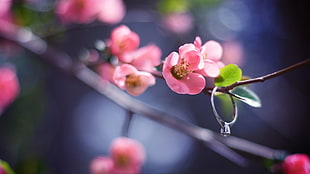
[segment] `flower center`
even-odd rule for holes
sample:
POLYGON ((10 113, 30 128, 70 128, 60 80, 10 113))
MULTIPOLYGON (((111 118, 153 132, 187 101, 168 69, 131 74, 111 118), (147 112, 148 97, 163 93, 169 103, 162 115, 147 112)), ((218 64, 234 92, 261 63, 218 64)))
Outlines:
POLYGON ((129 166, 127 165, 130 163, 130 159, 125 155, 124 154, 120 154, 116 159, 116 165, 123 167, 129 166))
POLYGON ((172 67, 171 72, 173 76, 177 79, 181 79, 188 74, 187 67, 186 65, 182 64, 180 65, 176 65, 172 67))
POLYGON ((141 83, 140 76, 134 75, 135 74, 130 74, 126 76, 126 80, 125 83, 128 88, 134 88, 138 86, 141 86, 141 83))
POLYGON ((188 68, 189 64, 187 63, 185 63, 184 59, 182 59, 181 63, 173 66, 171 70, 172 75, 177 79, 179 80, 183 78, 185 76, 187 76, 189 71, 188 72, 188 68))

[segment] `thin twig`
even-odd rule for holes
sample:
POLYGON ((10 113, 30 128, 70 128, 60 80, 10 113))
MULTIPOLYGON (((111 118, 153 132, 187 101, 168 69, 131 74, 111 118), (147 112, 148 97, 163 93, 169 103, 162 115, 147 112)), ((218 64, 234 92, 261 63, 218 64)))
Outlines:
POLYGON ((127 116, 126 116, 123 124, 122 133, 123 136, 128 137, 129 133, 129 130, 130 126, 133 116, 134 113, 132 111, 128 110, 127 111, 127 116))
POLYGON ((225 92, 226 92, 238 86, 250 84, 259 82, 263 82, 265 81, 281 75, 285 73, 290 72, 297 69, 302 67, 305 66, 309 66, 310 64, 310 58, 309 58, 305 60, 297 63, 293 65, 287 67, 275 72, 259 77, 251 79, 240 81, 238 81, 231 85, 226 87, 219 88, 218 91, 225 92))

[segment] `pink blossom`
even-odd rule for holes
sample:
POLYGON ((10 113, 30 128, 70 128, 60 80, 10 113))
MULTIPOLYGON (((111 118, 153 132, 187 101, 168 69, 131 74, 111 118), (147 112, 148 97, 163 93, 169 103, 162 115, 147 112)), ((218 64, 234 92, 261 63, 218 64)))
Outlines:
POLYGON ((132 60, 124 58, 122 58, 122 54, 136 50, 138 47, 140 42, 140 38, 139 37, 136 33, 131 31, 127 26, 123 25, 121 25, 113 30, 111 34, 110 39, 108 42, 108 46, 110 47, 110 50, 113 55, 118 56, 120 60, 127 63, 132 61, 132 60))
POLYGON ((99 156, 95 158, 91 161, 90 168, 90 173, 93 174, 111 174, 112 170, 114 166, 113 161, 111 158, 103 156, 99 156))
POLYGON ((56 10, 56 12, 64 22, 69 23, 69 22, 82 23, 89 23, 93 21, 95 19, 98 12, 98 0, 60 0, 57 5, 56 10))
POLYGON ((155 77, 149 73, 147 72, 139 71, 133 66, 128 64, 124 64, 117 67, 116 67, 113 78, 115 84, 122 89, 124 89, 130 94, 134 96, 140 95, 142 93, 150 86, 154 85, 155 83, 155 77))
POLYGON ((193 44, 185 44, 179 48, 180 56, 177 52, 172 52, 165 60, 163 66, 163 73, 162 71, 163 76, 166 81, 167 85, 175 92, 181 94, 190 94, 192 95, 200 93, 204 89, 206 82, 204 77, 201 74, 194 72, 202 69, 204 64, 202 59, 198 52, 193 44))
POLYGON ((146 46, 145 46, 138 49, 129 53, 123 55, 122 57, 127 60, 131 60, 130 64, 131 64, 137 68, 139 70, 145 71, 148 72, 152 72, 154 71, 154 67, 160 64, 161 60, 161 57, 162 53, 159 47, 153 44, 151 44, 146 46))
POLYGON ((210 77, 214 78, 218 76, 220 72, 220 69, 225 66, 224 65, 220 60, 222 56, 223 52, 222 46, 217 42, 215 41, 209 41, 202 45, 201 39, 200 37, 196 37, 194 44, 199 51, 204 61, 204 65, 205 63, 203 70, 196 71, 199 73, 203 75, 203 76, 210 77))
POLYGON ((171 31, 175 33, 181 34, 189 32, 192 28, 193 24, 193 18, 189 13, 185 13, 175 12, 177 13, 172 13, 167 15, 162 18, 164 19, 162 19, 164 27, 171 31))
POLYGON ((295 154, 287 156, 282 164, 282 168, 285 174, 310 174, 310 157, 305 154, 295 154))
POLYGON ((13 102, 19 93, 19 83, 14 70, 12 68, 6 67, 1 67, 0 70, 0 113, 10 104, 13 102))
POLYGON ((120 22, 123 18, 125 14, 125 6, 122 0, 101 0, 101 2, 99 5, 100 10, 98 14, 98 19, 103 22, 110 24, 114 24, 120 22))
POLYGON ((227 41, 222 44, 223 48, 223 54, 222 61, 226 64, 236 64, 240 66, 243 65, 244 61, 244 52, 243 47, 241 43, 237 41, 227 41))
POLYGON ((112 160, 113 158, 114 164, 114 168, 112 173, 115 174, 138 174, 140 171, 141 166, 144 162, 145 158, 145 154, 143 146, 138 142, 134 140, 124 137, 119 137, 112 142, 110 152, 112 160))

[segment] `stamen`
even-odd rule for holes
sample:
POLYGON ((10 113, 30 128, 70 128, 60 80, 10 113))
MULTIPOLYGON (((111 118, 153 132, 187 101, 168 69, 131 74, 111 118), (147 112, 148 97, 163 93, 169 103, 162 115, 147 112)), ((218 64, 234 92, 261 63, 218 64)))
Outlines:
POLYGON ((181 65, 176 65, 172 67, 171 72, 172 74, 175 78, 180 80, 181 79, 185 76, 187 76, 188 72, 187 69, 187 65, 183 64, 179 64, 181 65))
POLYGON ((134 88, 140 86, 141 86, 141 81, 139 76, 132 74, 130 74, 126 76, 126 80, 125 83, 128 88, 134 88))

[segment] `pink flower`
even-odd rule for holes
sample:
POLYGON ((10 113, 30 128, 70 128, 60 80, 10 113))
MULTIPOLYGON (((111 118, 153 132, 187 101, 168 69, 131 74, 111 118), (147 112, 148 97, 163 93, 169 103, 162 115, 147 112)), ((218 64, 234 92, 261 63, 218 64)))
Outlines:
POLYGON ((0 70, 0 113, 10 104, 13 102, 19 93, 19 83, 14 70, 12 68, 6 67, 1 67, 0 70))
POLYGON ((117 67, 116 68, 114 73, 113 80, 116 85, 122 89, 124 89, 130 94, 134 96, 140 95, 142 93, 150 86, 154 85, 155 83, 155 77, 151 75, 151 74, 147 72, 139 71, 133 66, 128 64, 124 64, 117 67))
POLYGON ((148 72, 152 72, 154 71, 154 67, 160 64, 161 60, 161 55, 162 55, 161 51, 159 47, 153 44, 152 44, 145 46, 138 49, 134 51, 123 55, 122 57, 127 60, 131 60, 130 63, 131 64, 137 68, 139 70, 145 71, 148 72))
POLYGON ((220 69, 225 66, 224 65, 220 60, 222 56, 223 52, 223 50, 221 46, 218 42, 212 40, 207 42, 203 45, 200 37, 196 37, 194 44, 199 51, 204 61, 204 65, 205 63, 203 70, 196 71, 199 73, 203 75, 203 76, 210 77, 214 78, 218 76, 220 72, 220 69))
POLYGON ((113 161, 111 158, 102 156, 97 156, 99 157, 94 158, 91 163, 90 166, 90 173, 93 174, 109 174, 111 173, 114 166, 113 161))
POLYGON ((136 50, 138 47, 140 42, 140 38, 139 37, 136 33, 131 31, 127 26, 123 25, 121 25, 113 30, 111 34, 110 39, 108 42, 108 46, 110 47, 110 50, 113 55, 118 56, 120 60, 127 63, 132 61, 133 60, 128 60, 125 58, 121 58, 122 54, 136 50))
POLYGON ((243 65, 244 61, 244 52, 243 47, 241 43, 237 41, 227 41, 222 44, 223 48, 223 54, 222 61, 226 64, 235 64, 239 66, 243 65))
POLYGON ((282 168, 285 174, 310 174, 310 160, 309 156, 308 156, 304 154, 295 154, 287 156, 282 164, 282 168))
POLYGON ((122 0, 101 0, 101 2, 99 5, 100 10, 98 14, 98 19, 103 22, 110 24, 114 24, 120 22, 123 18, 125 14, 125 6, 122 0))
POLYGON ((166 15, 162 18, 164 19, 162 19, 164 27, 171 31, 175 33, 181 34, 189 32, 192 28, 193 24, 193 17, 188 13, 184 13, 177 12, 166 15))
POLYGON ((89 23, 93 21, 95 19, 98 12, 98 0, 60 0, 57 5, 56 10, 56 12, 64 22, 89 23))
POLYGON ((172 52, 165 60, 163 66, 163 73, 162 71, 163 76, 166 81, 167 85, 175 92, 181 94, 190 94, 192 95, 200 93, 204 89, 206 82, 204 77, 201 74, 194 72, 203 69, 204 63, 201 57, 199 52, 198 52, 193 44, 185 44, 179 48, 180 56, 177 52, 172 52))
POLYGON ((115 174, 138 174, 140 171, 141 166, 144 162, 145 158, 145 154, 143 146, 138 142, 134 140, 125 137, 121 137, 116 139, 112 142, 110 152, 112 160, 113 158, 114 164, 114 168, 112 173, 115 174))

